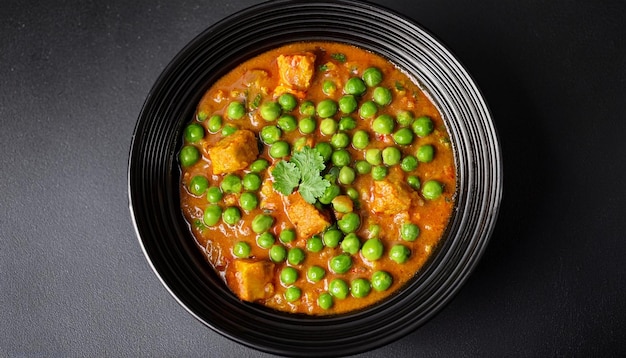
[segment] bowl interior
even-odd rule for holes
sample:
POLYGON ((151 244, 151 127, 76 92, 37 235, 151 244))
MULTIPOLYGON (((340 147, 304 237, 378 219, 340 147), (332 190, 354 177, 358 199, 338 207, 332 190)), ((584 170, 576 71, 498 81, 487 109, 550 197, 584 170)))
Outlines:
POLYGON ((480 258, 495 224, 502 191, 501 157, 498 140, 489 111, 476 85, 457 59, 435 38, 415 23, 381 7, 351 0, 347 1, 314 2, 273 1, 244 10, 212 26, 197 37, 176 56, 159 77, 148 96, 137 122, 130 152, 128 179, 131 215, 144 252, 154 271, 176 300, 199 320, 221 334, 245 345, 271 353, 292 356, 348 355, 375 348, 405 335, 424 323, 445 305, 464 282, 480 258), (201 254, 182 216, 179 197, 179 173, 176 155, 182 144, 181 130, 192 118, 198 101, 212 83, 244 60, 268 50, 289 43, 302 41, 330 41, 348 43, 376 53, 387 58, 423 86, 442 113, 453 144, 457 169, 456 206, 442 242, 426 267, 399 292, 379 304, 358 312, 330 317, 314 317, 281 313, 256 305, 241 302, 226 286, 201 254))

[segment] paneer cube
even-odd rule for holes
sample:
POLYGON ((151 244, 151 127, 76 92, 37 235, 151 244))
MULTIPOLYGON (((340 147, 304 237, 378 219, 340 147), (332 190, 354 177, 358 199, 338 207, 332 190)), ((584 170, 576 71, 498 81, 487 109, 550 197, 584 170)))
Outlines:
POLYGON ((299 238, 308 238, 323 231, 330 226, 330 219, 313 205, 305 201, 299 193, 296 192, 286 197, 285 209, 289 219, 295 228, 299 238))
POLYGON ((257 158, 259 153, 256 138, 253 132, 248 130, 237 130, 237 131, 221 140, 207 150, 209 157, 212 162, 214 174, 231 173, 245 168, 257 158))
POLYGON ((392 171, 388 177, 383 180, 374 181, 372 192, 371 208, 373 212, 377 213, 393 215, 408 211, 413 202, 417 202, 420 200, 418 195, 403 179, 402 174, 392 171))
POLYGON ((240 299, 251 302, 264 299, 270 297, 274 291, 273 283, 274 275, 274 263, 267 261, 236 260, 233 262, 234 266, 236 286, 232 288, 240 299))
POLYGON ((278 56, 277 61, 281 83, 281 85, 289 87, 294 90, 306 90, 310 85, 315 69, 315 62, 316 56, 312 53, 307 52, 307 53, 288 55, 282 55, 278 56))

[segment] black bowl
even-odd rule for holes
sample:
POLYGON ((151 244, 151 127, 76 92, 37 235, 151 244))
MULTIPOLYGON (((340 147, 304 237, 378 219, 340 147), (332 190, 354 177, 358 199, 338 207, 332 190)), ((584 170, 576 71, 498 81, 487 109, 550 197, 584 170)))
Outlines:
POLYGON ((495 224, 502 192, 502 173, 499 143, 488 109, 476 85, 457 59, 435 38, 415 23, 391 11, 371 4, 349 0, 335 1, 283 1, 264 3, 242 11, 212 26, 197 37, 176 56, 160 76, 149 94, 136 125, 130 153, 128 178, 131 215, 144 252, 154 271, 175 299, 201 322, 228 338, 254 348, 279 355, 302 356, 348 355, 379 347, 405 335, 423 324, 445 305, 460 288, 481 257, 495 224), (257 305, 241 302, 227 287, 205 259, 196 245, 179 207, 179 173, 176 155, 182 144, 182 129, 192 118, 198 101, 211 84, 241 62, 264 51, 292 42, 321 40, 347 43, 369 50, 389 59, 423 86, 443 114, 454 147, 457 170, 456 205, 444 238, 433 257, 422 271, 402 289, 387 300, 362 311, 330 317, 314 317, 277 312, 257 305))

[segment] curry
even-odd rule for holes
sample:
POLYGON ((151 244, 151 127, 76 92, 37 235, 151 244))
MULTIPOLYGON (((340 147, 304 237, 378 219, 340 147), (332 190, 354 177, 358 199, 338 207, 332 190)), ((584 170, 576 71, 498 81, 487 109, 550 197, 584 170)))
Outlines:
POLYGON ((181 208, 197 244, 234 294, 241 300, 261 304, 276 310, 314 315, 339 314, 367 307, 391 295, 419 272, 440 242, 454 207, 456 178, 452 145, 440 112, 420 86, 390 62, 378 55, 350 45, 325 42, 292 43, 266 52, 239 65, 212 85, 199 102, 193 121, 185 127, 179 159, 181 171, 181 208))

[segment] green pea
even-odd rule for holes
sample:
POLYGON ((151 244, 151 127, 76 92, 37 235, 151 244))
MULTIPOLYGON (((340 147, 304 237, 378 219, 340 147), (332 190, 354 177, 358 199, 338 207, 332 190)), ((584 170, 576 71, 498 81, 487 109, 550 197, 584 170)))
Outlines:
POLYGON ((349 287, 347 283, 341 279, 337 278, 332 280, 329 284, 329 292, 334 298, 341 299, 345 299, 348 295, 349 291, 349 287))
POLYGON ((281 270, 280 276, 280 280, 283 285, 287 286, 292 284, 295 283, 298 277, 298 272, 295 268, 291 267, 286 267, 281 270))
POLYGON ((416 156, 419 162, 423 162, 426 163, 431 162, 434 158, 434 147, 431 145, 423 145, 417 148, 416 156))
POLYGON ((383 114, 375 118, 372 124, 372 130, 379 134, 388 134, 392 133, 395 125, 395 120, 391 115, 383 114))
POLYGON ((292 154, 298 152, 300 152, 307 144, 307 138, 305 137, 301 137, 297 139, 296 139, 292 147, 292 154))
POLYGON ((345 116, 340 119, 339 123, 339 127, 338 129, 342 131, 348 131, 356 128, 357 124, 356 120, 354 118, 347 116, 345 116))
POLYGON ((337 132, 338 126, 338 124, 334 119, 330 118, 326 118, 321 121, 320 126, 320 132, 325 135, 331 135, 337 132))
POLYGON ((214 204, 207 206, 207 207, 204 212, 203 216, 203 220, 204 224, 208 226, 212 226, 216 225, 219 221, 220 219, 222 214, 222 210, 220 206, 215 204, 214 204))
POLYGON ((349 114, 353 112, 357 109, 358 105, 358 103, 356 99, 353 95, 344 95, 338 100, 339 109, 342 113, 349 114))
POLYGON ((259 111, 262 118, 267 121, 273 121, 279 118, 282 112, 281 106, 276 102, 270 101, 266 101, 260 106, 259 111))
POLYGON ((419 178, 416 176, 412 175, 407 177, 407 183, 415 190, 421 189, 420 188, 421 184, 419 178))
POLYGON ((354 188, 349 188, 346 190, 346 194, 354 201, 358 200, 359 196, 359 195, 358 191, 354 188))
POLYGON ((278 141, 271 145, 271 146, 269 150, 269 155, 273 158, 281 158, 286 156, 290 154, 290 148, 288 143, 284 141, 278 141))
POLYGON ((304 134, 309 134, 314 132, 317 124, 314 118, 310 117, 304 117, 306 118, 302 118, 298 124, 300 132, 304 134))
POLYGON ((201 124, 196 123, 192 123, 185 128, 184 133, 185 140, 191 143, 196 142, 204 138, 204 129, 201 124))
POLYGON ((227 116, 231 119, 237 120, 242 118, 245 114, 245 109, 244 105, 240 102, 236 101, 230 102, 226 110, 227 116))
POLYGON ((211 203, 218 203, 223 197, 223 193, 220 188, 215 186, 212 186, 207 189, 206 194, 207 192, 207 201, 211 203))
POLYGON ((397 144, 402 145, 409 145, 412 143, 413 139, 413 131, 408 128, 401 128, 393 134, 393 139, 397 144))
POLYGON ((266 231, 266 232, 262 233, 258 235, 256 240, 257 244, 260 248, 266 249, 270 249, 275 242, 275 238, 271 233, 266 231))
POLYGON ((371 238, 376 238, 379 236, 381 228, 380 229, 380 225, 375 224, 371 224, 368 229, 369 233, 368 237, 371 238))
POLYGON ((333 298, 331 294, 326 292, 321 294, 318 298, 317 303, 319 307, 325 310, 326 310, 330 309, 333 305, 333 298))
POLYGON ((364 160, 358 160, 355 164, 355 168, 357 173, 360 174, 367 174, 371 172, 371 168, 372 168, 371 164, 364 160))
POLYGON ((401 151, 398 148, 394 147, 387 147, 383 149, 382 154, 383 163, 389 166, 395 165, 399 163, 400 163, 402 155, 401 151))
POLYGON ((358 253, 361 246, 361 243, 359 238, 354 232, 347 234, 344 238, 341 243, 341 247, 343 251, 351 255, 358 253))
POLYGON ((352 141, 352 145, 357 149, 365 149, 369 143, 369 136, 367 132, 363 130, 357 130, 353 135, 352 141))
POLYGON ((238 223, 241 219, 241 213, 238 207, 229 207, 224 210, 222 214, 222 218, 224 222, 230 225, 234 225, 238 223))
POLYGON ((420 231, 419 227, 415 224, 411 223, 404 223, 401 228, 400 232, 402 239, 403 239, 410 242, 415 241, 419 235, 420 231))
POLYGON ((238 193, 241 191, 242 187, 241 181, 239 177, 237 175, 233 174, 227 174, 223 179, 221 184, 221 188, 222 192, 227 193, 238 193))
POLYGON ((225 125, 222 129, 222 134, 225 138, 226 137, 236 132, 239 129, 235 126, 229 125, 225 125))
POLYGON ((320 252, 323 248, 324 246, 323 241, 321 237, 317 235, 315 235, 307 239, 306 246, 307 250, 314 253, 320 252))
POLYGON ((274 219, 272 216, 265 214, 258 214, 253 220, 251 224, 252 229, 255 233, 259 234, 268 230, 274 223, 274 219))
POLYGON ((418 161, 417 158, 411 155, 406 155, 402 160, 400 164, 401 169, 406 172, 408 172, 412 171, 416 169, 418 165, 418 161))
POLYGON ((316 110, 319 117, 324 118, 328 118, 334 116, 337 112, 338 106, 336 102, 334 100, 330 99, 324 99, 317 104, 316 110))
POLYGON ((351 157, 348 151, 344 149, 340 149, 340 150, 335 151, 332 153, 331 160, 334 165, 338 167, 349 165, 351 161, 351 157))
POLYGON ((189 145, 183 147, 180 152, 179 157, 180 162, 183 167, 187 167, 192 165, 199 161, 201 157, 199 150, 194 146, 189 145))
POLYGON ((251 252, 251 248, 249 244, 247 242, 243 241, 238 241, 233 247, 233 253, 236 257, 241 258, 247 258, 250 256, 251 252))
POLYGON ((413 113, 407 110, 401 110, 396 113, 396 120, 401 127, 408 127, 412 125, 415 119, 414 118, 413 113))
POLYGON ((272 144, 277 142, 280 138, 280 136, 284 133, 278 127, 274 126, 266 126, 261 129, 261 133, 259 134, 263 143, 268 144, 272 144))
POLYGON ((378 260, 382 257, 384 248, 382 241, 377 238, 371 238, 366 240, 361 249, 361 253, 364 258, 370 261, 374 261, 378 260))
POLYGON ((340 230, 345 233, 351 233, 357 230, 360 225, 360 218, 358 214, 351 212, 353 213, 348 213, 344 215, 341 219, 337 221, 337 225, 340 230))
POLYGON ((331 166, 331 167, 328 172, 323 177, 331 183, 336 183, 339 173, 339 167, 335 166, 331 166))
POLYGON ((205 111, 199 111, 196 116, 196 119, 200 122, 202 122, 208 118, 208 113, 205 111))
POLYGON ((357 95, 358 96, 363 94, 366 90, 367 89, 365 83, 360 78, 356 77, 352 77, 345 83, 344 88, 344 92, 347 94, 353 95, 357 95))
POLYGON ((315 283, 321 281, 324 277, 326 273, 324 269, 324 268, 315 265, 310 267, 307 271, 307 278, 310 282, 315 283))
POLYGON ((434 124, 431 118, 426 116, 421 116, 414 121, 412 125, 412 129, 415 134, 420 137, 424 137, 430 134, 434 129, 434 124))
POLYGON ((325 142, 318 142, 315 146, 315 150, 321 155, 324 160, 324 162, 327 162, 331 157, 333 151, 332 147, 329 143, 325 142))
POLYGON ((302 293, 300 288, 299 288, 295 286, 291 286, 286 289, 284 295, 286 301, 289 302, 294 302, 300 299, 302 293))
POLYGON ((367 86, 372 87, 376 86, 382 82, 383 76, 382 72, 377 68, 373 67, 369 67, 371 68, 368 68, 364 71, 362 76, 363 80, 367 85, 367 86))
POLYGON ((272 245, 269 251, 269 256, 271 261, 276 262, 281 262, 285 260, 287 254, 287 250, 284 246, 277 244, 273 244, 275 245, 272 245))
POLYGON ((405 246, 401 244, 397 244, 393 246, 392 246, 390 250, 389 251, 389 258, 399 264, 402 264, 406 262, 411 254, 410 249, 405 246))
POLYGON ((311 101, 305 101, 300 104, 300 106, 299 110, 300 114, 307 116, 313 116, 315 113, 315 106, 313 102, 311 101))
POLYGON ((285 93, 278 97, 278 102, 282 109, 286 111, 290 111, 294 109, 297 105, 297 101, 296 97, 292 94, 288 93, 285 93))
POLYGON ((255 173, 259 173, 268 168, 269 167, 269 163, 267 160, 263 159, 258 159, 251 163, 249 167, 250 171, 255 173))
POLYGON ((359 116, 364 119, 366 119, 373 118, 376 114, 378 110, 378 107, 376 103, 372 101, 367 101, 363 103, 359 109, 359 116))
POLYGON ((258 174, 254 173, 249 173, 245 174, 242 180, 242 184, 244 189, 251 191, 255 191, 259 189, 262 183, 261 179, 258 174))
POLYGON ((367 149, 365 153, 365 159, 369 164, 374 165, 378 165, 382 163, 382 150, 381 150, 377 148, 370 148, 372 149, 367 149))
POLYGON ((393 282, 393 278, 388 272, 384 271, 377 271, 372 274, 371 283, 373 289, 380 292, 389 289, 393 282))
POLYGON ((370 282, 366 279, 362 278, 358 278, 351 281, 351 293, 353 297, 357 298, 361 298, 365 297, 369 294, 371 290, 371 286, 370 282))
POLYGON ((207 189, 209 185, 209 182, 207 178, 201 175, 196 175, 190 180, 189 185, 189 191, 193 194, 197 196, 201 196, 207 189))
POLYGON ((280 242, 287 243, 294 241, 296 238, 296 234, 294 230, 292 229, 283 229, 279 235, 280 242))
POLYGON ((330 204, 335 197, 339 195, 341 190, 339 186, 335 184, 331 184, 331 185, 327 187, 322 195, 318 199, 319 202, 325 205, 330 204))
POLYGON ((443 187, 442 184, 435 180, 430 180, 425 182, 422 189, 422 193, 423 197, 429 200, 434 200, 440 197, 443 191, 443 187))
POLYGON ((330 80, 325 80, 322 85, 322 92, 327 95, 333 95, 337 88, 334 82, 330 80))
POLYGON ((339 183, 346 185, 348 185, 352 183, 355 179, 356 175, 354 169, 348 166, 343 166, 340 171, 338 179, 339 183))
POLYGON ((221 116, 219 115, 214 115, 209 118, 209 119, 207 123, 207 127, 210 133, 217 133, 222 127, 222 125, 223 121, 221 116))
POLYGON ((255 193, 249 192, 245 192, 240 195, 239 201, 241 208, 247 211, 250 211, 254 209, 258 206, 259 201, 255 193))
POLYGON ((352 266, 352 260, 349 254, 344 253, 336 256, 332 257, 329 262, 329 268, 333 273, 340 274, 346 273, 352 266))
POLYGON ((380 165, 378 166, 374 166, 372 169, 371 174, 373 179, 377 181, 378 181, 382 180, 386 178, 388 174, 388 168, 385 166, 380 165))
POLYGON ((332 248, 334 248, 338 246, 340 242, 343 238, 343 234, 340 230, 334 229, 328 229, 323 235, 323 241, 325 246, 332 248))
POLYGON ((377 87, 373 90, 372 95, 373 101, 382 106, 384 106, 390 104, 392 100, 392 94, 390 90, 384 87, 377 87))
POLYGON ((288 250, 287 259, 290 265, 298 265, 304 261, 305 257, 305 252, 301 248, 295 247, 288 250))
POLYGON ((221 188, 223 193, 237 193, 241 192, 242 188, 241 179, 235 174, 227 174, 222 180, 221 184, 221 188))
POLYGON ((344 132, 340 132, 335 134, 331 137, 330 143, 333 147, 337 149, 342 148, 346 148, 350 143, 350 138, 348 134, 344 132))
POLYGON ((298 124, 297 120, 295 116, 288 114, 284 114, 286 115, 283 115, 279 118, 277 123, 279 128, 286 132, 290 132, 293 131, 298 128, 298 124))

